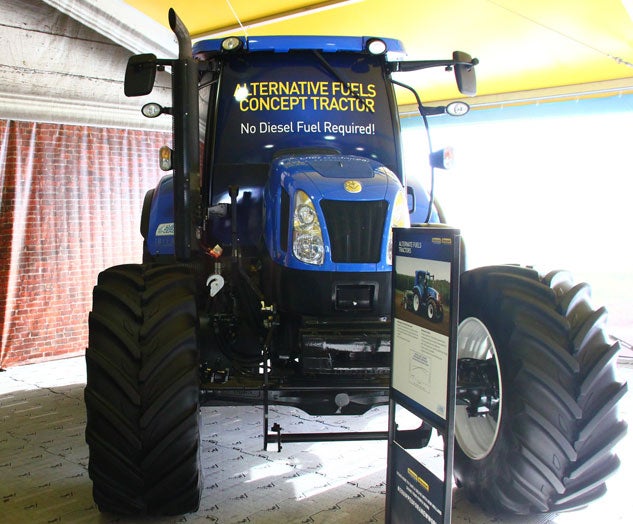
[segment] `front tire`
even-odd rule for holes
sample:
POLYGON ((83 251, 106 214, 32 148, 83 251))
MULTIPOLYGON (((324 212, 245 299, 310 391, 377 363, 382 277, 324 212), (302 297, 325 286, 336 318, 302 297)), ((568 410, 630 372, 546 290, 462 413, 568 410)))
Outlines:
POLYGON ((197 510, 202 490, 199 425, 199 360, 196 336, 197 316, 192 278, 179 267, 162 266, 153 268, 143 265, 127 265, 110 268, 101 273, 93 292, 93 308, 89 318, 89 345, 86 352, 87 380, 85 395, 87 415, 86 438, 89 448, 89 473, 93 483, 94 500, 101 511, 130 515, 177 515, 197 510))
POLYGON ((417 288, 414 292, 412 300, 413 311, 417 314, 420 314, 422 305, 423 302, 419 292, 418 293, 417 288))
POLYGON ((435 320, 437 314, 436 305, 433 299, 429 299, 427 302, 426 307, 426 315, 428 320, 433 321, 435 320))
POLYGON ((455 478, 470 499, 478 501, 485 509, 495 512, 521 514, 558 511, 584 506, 606 492, 605 479, 619 467, 619 459, 612 452, 612 447, 626 434, 626 424, 618 418, 616 406, 628 387, 615 378, 615 360, 620 346, 612 343, 602 327, 607 316, 604 309, 593 310, 589 303, 589 290, 586 284, 573 286, 568 274, 557 271, 542 278, 533 270, 512 266, 478 268, 462 274, 458 358, 493 362, 498 374, 497 408, 478 416, 469 416, 464 405, 457 405, 455 421, 455 478))

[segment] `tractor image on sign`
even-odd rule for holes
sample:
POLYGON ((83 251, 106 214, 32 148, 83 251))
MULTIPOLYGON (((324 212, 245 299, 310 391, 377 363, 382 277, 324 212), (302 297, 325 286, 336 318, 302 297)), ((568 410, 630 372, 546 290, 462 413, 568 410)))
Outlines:
MULTIPOLYGON (((172 515, 197 511, 203 489, 200 434, 200 406, 209 403, 273 403, 294 406, 314 415, 359 414, 389 401, 392 319, 392 229, 443 220, 420 176, 430 165, 420 166, 420 173, 404 173, 396 89, 409 72, 437 66, 451 71, 462 94, 475 95, 475 59, 460 51, 443 60, 407 60, 399 40, 364 37, 287 36, 235 37, 198 41, 194 47, 182 21, 170 9, 169 22, 179 42, 179 58, 161 59, 152 54, 131 56, 125 72, 125 95, 142 96, 152 92, 157 71, 169 70, 172 83, 172 107, 149 103, 141 109, 146 117, 173 118, 173 146, 160 148, 159 165, 167 173, 146 195, 141 212, 142 262, 114 266, 101 272, 93 292, 86 357, 86 437, 94 499, 101 511, 132 515, 172 515)), ((618 347, 604 330, 605 310, 592 307, 587 285, 574 285, 566 272, 545 274, 515 265, 475 268, 461 273, 460 304, 449 305, 459 316, 455 478, 467 495, 492 510, 526 514, 584 506, 605 492, 605 480, 620 464, 612 449, 627 429, 617 412, 617 404, 627 387, 614 376, 618 347)), ((441 317, 442 301, 429 289, 427 274, 419 284, 419 305, 435 320, 441 317)), ((451 109, 419 106, 423 117, 451 109)))
POLYGON ((425 270, 419 270, 415 272, 415 282, 412 290, 407 290, 403 296, 403 306, 407 309, 413 310, 415 313, 425 315, 428 320, 439 322, 443 319, 443 307, 440 293, 430 285, 432 281, 435 277, 425 270))

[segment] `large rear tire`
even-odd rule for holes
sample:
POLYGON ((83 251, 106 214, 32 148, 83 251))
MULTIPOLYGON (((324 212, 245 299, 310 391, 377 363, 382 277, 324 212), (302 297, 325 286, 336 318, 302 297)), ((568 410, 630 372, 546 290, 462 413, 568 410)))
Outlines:
POLYGON ((197 510, 202 490, 199 426, 199 361, 196 337, 197 317, 193 281, 182 268, 171 266, 126 265, 109 268, 101 273, 93 293, 93 308, 89 318, 89 345, 86 352, 87 380, 85 395, 87 414, 86 438, 89 448, 89 473, 93 483, 94 500, 101 511, 130 515, 177 515, 197 510))
POLYGON ((491 359, 499 381, 497 391, 498 407, 478 416, 469 416, 464 405, 457 406, 455 422, 455 479, 471 500, 475 500, 491 512, 522 514, 559 511, 584 506, 606 492, 605 479, 619 467, 619 459, 611 451, 626 432, 626 424, 618 418, 617 404, 628 388, 615 378, 615 360, 620 346, 611 343, 604 329, 605 308, 594 310, 589 303, 589 289, 586 283, 574 286, 566 272, 554 272, 542 278, 534 270, 512 266, 495 266, 476 269, 462 274, 460 293, 460 323, 458 338, 458 359, 491 359))

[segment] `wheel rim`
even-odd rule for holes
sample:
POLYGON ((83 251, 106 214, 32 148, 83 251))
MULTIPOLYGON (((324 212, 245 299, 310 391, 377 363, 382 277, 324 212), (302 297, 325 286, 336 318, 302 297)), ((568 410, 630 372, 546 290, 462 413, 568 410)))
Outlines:
POLYGON ((474 417, 470 417, 467 412, 466 406, 460 405, 456 406, 455 415, 455 437, 460 448, 470 459, 479 460, 487 456, 493 448, 498 436, 502 418, 502 404, 503 396, 501 375, 496 347, 485 325, 478 319, 471 317, 459 323, 457 335, 458 359, 467 358, 481 360, 493 358, 496 365, 497 376, 499 387, 499 410, 496 418, 490 414, 484 414, 474 417))
POLYGON ((433 319, 434 315, 435 315, 434 308, 434 304, 431 302, 430 301, 427 307, 427 315, 429 319, 433 319))
POLYGON ((420 302, 419 296, 416 294, 414 294, 413 299, 413 308, 416 313, 419 310, 420 302))

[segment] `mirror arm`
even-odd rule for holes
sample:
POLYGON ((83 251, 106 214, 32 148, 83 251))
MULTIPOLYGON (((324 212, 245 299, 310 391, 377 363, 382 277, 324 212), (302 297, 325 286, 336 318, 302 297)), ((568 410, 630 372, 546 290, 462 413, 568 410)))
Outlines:
POLYGON ((450 68, 456 65, 475 66, 480 62, 477 58, 473 58, 472 60, 467 62, 454 60, 430 60, 408 61, 394 62, 390 63, 390 68, 391 72, 406 72, 419 70, 436 67, 443 67, 450 68))
POLYGON ((426 116, 434 116, 444 114, 446 113, 446 106, 433 106, 429 107, 425 105, 422 109, 422 110, 426 116))
POLYGON ((447 67, 452 66, 454 62, 453 60, 420 60, 416 61, 404 61, 391 63, 391 72, 407 72, 442 66, 447 67))

